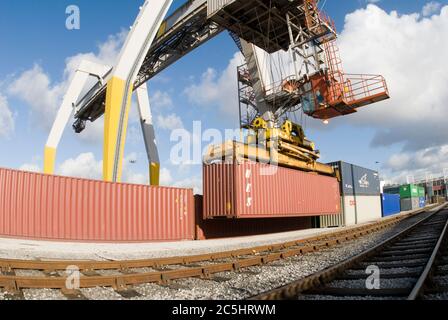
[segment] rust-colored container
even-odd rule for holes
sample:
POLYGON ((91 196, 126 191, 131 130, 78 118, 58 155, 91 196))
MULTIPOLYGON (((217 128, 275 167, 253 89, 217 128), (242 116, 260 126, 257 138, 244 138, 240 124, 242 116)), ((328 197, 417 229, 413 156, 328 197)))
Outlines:
POLYGON ((204 190, 204 219, 223 218, 261 218, 314 216, 340 214, 340 192, 338 182, 336 178, 275 166, 247 161, 240 163, 229 163, 205 164, 203 168, 204 190))
POLYGON ((193 240, 195 236, 194 207, 193 191, 188 189, 154 187, 139 185, 110 183, 106 182, 39 174, 0 168, 0 236, 22 238, 69 241, 118 242, 134 242, 188 240, 193 240))
POLYGON ((240 219, 203 219, 203 196, 195 195, 196 209, 196 239, 201 240, 227 238, 250 236, 259 235, 278 233, 308 229, 312 229, 312 217, 291 217, 240 219))

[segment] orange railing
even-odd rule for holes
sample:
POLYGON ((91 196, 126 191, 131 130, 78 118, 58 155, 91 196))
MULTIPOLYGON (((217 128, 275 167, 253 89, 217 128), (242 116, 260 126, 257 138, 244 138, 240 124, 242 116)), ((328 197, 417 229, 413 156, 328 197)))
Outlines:
POLYGON ((326 63, 328 70, 328 79, 330 83, 328 95, 328 103, 334 105, 341 102, 348 104, 355 104, 361 101, 380 95, 388 94, 388 89, 384 77, 377 75, 349 74, 345 74, 343 70, 342 61, 339 54, 339 48, 337 45, 336 41, 330 41, 324 44, 326 63))
POLYGON ((386 81, 384 77, 380 75, 349 74, 343 74, 344 81, 342 87, 342 91, 343 101, 347 104, 355 104, 363 100, 366 100, 376 96, 385 95, 389 95, 388 89, 386 81))

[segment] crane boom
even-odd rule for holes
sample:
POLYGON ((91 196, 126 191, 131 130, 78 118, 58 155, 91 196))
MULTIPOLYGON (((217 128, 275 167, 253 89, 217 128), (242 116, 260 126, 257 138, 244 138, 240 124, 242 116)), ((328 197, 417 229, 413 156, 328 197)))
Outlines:
MULTIPOLYGON (((173 0, 145 0, 138 16, 127 37, 116 64, 110 67, 100 66, 100 75, 93 73, 98 79, 81 98, 81 85, 86 83, 87 75, 78 73, 75 77, 52 129, 45 151, 44 167, 46 173, 53 173, 57 147, 72 110, 75 120, 73 127, 77 134, 85 129, 87 121, 93 122, 103 115, 105 120, 103 160, 103 178, 107 181, 120 182, 129 111, 132 94, 141 87, 137 95, 141 113, 142 127, 151 168, 151 182, 158 184, 159 161, 149 102, 147 98, 146 82, 177 61, 225 30, 229 31, 244 53, 249 69, 245 84, 251 86, 255 93, 256 101, 244 100, 257 108, 270 128, 275 127, 278 112, 295 106, 305 94, 312 96, 315 108, 309 114, 315 117, 328 117, 329 106, 350 114, 352 106, 359 106, 381 100, 389 96, 381 91, 373 97, 356 95, 356 99, 350 96, 349 83, 336 82, 327 90, 332 96, 333 105, 317 104, 318 90, 310 80, 322 80, 325 76, 325 62, 321 58, 324 51, 323 46, 337 38, 334 24, 317 9, 318 0, 188 0, 165 19, 173 0), (268 80, 260 66, 257 50, 273 53, 281 50, 293 52, 295 57, 300 56, 305 66, 305 73, 297 71, 295 77, 277 87, 272 86, 267 90, 268 80), (339 88, 344 88, 346 96, 340 99, 339 88), (306 92, 303 85, 314 86, 306 92)), ((366 87, 366 80, 361 79, 362 89, 366 87)))

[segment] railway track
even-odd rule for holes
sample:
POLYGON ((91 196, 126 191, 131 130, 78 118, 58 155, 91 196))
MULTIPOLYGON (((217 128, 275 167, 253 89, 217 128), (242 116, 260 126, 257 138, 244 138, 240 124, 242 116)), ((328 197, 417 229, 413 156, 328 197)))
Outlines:
POLYGON ((382 299, 406 299, 410 300, 423 299, 448 299, 448 209, 442 209, 435 212, 372 248, 329 268, 282 287, 275 289, 252 298, 256 300, 288 300, 292 299, 307 300, 382 299))
POLYGON ((314 237, 284 243, 230 251, 191 256, 125 261, 37 261, 0 259, 0 284, 9 299, 23 299, 23 289, 57 289, 69 299, 85 299, 80 289, 86 288, 107 287, 112 288, 123 297, 130 298, 139 295, 132 287, 141 284, 154 283, 167 286, 174 280, 196 277, 211 280, 220 281, 215 275, 224 272, 237 272, 253 266, 261 266, 273 262, 335 246, 394 226, 407 219, 432 208, 428 208, 410 214, 392 217, 370 225, 360 226, 335 232, 330 232, 314 237), (69 281, 74 280, 73 275, 78 275, 75 285, 68 285, 69 281))

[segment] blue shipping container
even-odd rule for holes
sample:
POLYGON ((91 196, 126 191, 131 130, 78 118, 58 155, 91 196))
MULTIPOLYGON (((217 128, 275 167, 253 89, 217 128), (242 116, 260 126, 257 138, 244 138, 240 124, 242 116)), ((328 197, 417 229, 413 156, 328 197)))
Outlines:
POLYGON ((341 177, 341 194, 345 196, 379 196, 381 192, 380 191, 380 183, 379 174, 375 171, 341 161, 327 164, 334 168, 339 170, 341 177))
POLYGON ((341 177, 341 194, 345 196, 351 196, 355 194, 354 190, 353 177, 352 165, 341 161, 337 162, 329 163, 328 165, 332 166, 334 169, 338 169, 340 173, 341 177))
POLYGON ((424 197, 420 197, 419 201, 420 205, 420 208, 424 208, 426 205, 426 198, 424 197))
POLYGON ((381 198, 382 198, 382 207, 383 217, 385 217, 400 213, 401 212, 400 203, 400 195, 392 194, 383 194, 381 198))

